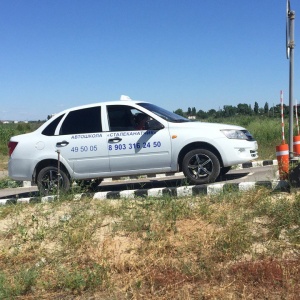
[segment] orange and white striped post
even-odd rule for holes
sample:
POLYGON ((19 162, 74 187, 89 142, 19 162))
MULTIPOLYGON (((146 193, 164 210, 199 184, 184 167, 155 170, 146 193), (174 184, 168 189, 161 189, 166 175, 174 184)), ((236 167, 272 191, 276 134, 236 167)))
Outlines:
POLYGON ((297 134, 298 135, 293 137, 293 150, 295 155, 299 156, 300 154, 300 143, 299 126, 298 116, 297 107, 297 99, 296 101, 295 110, 296 120, 297 134))
POLYGON ((282 140, 281 145, 277 146, 276 147, 276 155, 278 163, 279 171, 279 175, 281 180, 287 179, 289 171, 289 148, 288 144, 285 143, 284 122, 283 103, 283 93, 284 92, 280 91, 281 111, 281 116, 282 140))
POLYGON ((289 148, 288 144, 282 144, 278 146, 276 146, 276 155, 278 163, 279 171, 279 175, 281 180, 287 179, 288 178, 289 168, 289 148))

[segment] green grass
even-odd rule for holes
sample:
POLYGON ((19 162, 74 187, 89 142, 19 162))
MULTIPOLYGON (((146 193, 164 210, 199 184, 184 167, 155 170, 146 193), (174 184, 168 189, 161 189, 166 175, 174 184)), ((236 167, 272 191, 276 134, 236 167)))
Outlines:
POLYGON ((8 149, 7 145, 9 141, 9 139, 13 136, 26 133, 31 132, 38 128, 42 123, 34 122, 30 123, 22 123, 12 124, 14 123, 6 124, 0 124, 0 154, 0 158, 2 158, 1 156, 7 156, 8 154, 8 149))
MULTIPOLYGON (((262 188, 244 193, 232 190, 219 195, 178 198, 166 196, 161 199, 127 199, 98 201, 87 197, 78 201, 72 200, 72 195, 62 196, 60 200, 49 203, 23 204, 0 206, 0 299, 248 299, 278 299, 296 299, 300 292, 299 236, 300 216, 300 194, 273 193, 262 188)), ((273 118, 244 117, 214 121, 245 126, 258 141, 260 159, 275 159, 275 146, 281 143, 281 123, 273 118)), ((38 124, 2 124, 0 128, 0 150, 2 161, 7 158, 7 143, 10 136, 31 131, 38 124)), ((8 180, 0 180, 0 187, 8 187, 8 180)))
POLYGON ((269 299, 292 299, 298 297, 300 289, 300 272, 299 255, 300 198, 298 194, 273 193, 269 190, 262 188, 257 190, 241 193, 236 191, 210 196, 176 198, 168 196, 161 199, 146 198, 142 199, 96 200, 87 197, 76 202, 68 197, 49 203, 24 204, 0 206, 0 299, 173 299, 238 299, 242 298, 259 299, 262 295, 269 299))

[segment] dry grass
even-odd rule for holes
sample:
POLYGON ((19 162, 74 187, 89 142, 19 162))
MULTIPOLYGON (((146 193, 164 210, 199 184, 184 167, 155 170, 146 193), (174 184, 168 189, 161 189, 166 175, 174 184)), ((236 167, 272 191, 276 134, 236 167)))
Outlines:
POLYGON ((3 171, 8 169, 8 155, 4 155, 0 153, 0 171, 3 171))
POLYGON ((162 199, 118 200, 108 200, 102 201, 86 198, 79 201, 65 200, 49 203, 0 207, 0 299, 9 299, 298 299, 300 292, 299 230, 300 216, 300 195, 274 194, 262 189, 254 192, 179 199, 167 198, 162 199))

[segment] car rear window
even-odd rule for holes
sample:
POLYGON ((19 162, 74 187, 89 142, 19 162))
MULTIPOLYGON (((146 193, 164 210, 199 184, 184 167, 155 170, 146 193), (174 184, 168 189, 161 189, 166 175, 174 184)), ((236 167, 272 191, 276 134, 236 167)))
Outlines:
POLYGON ((49 136, 53 136, 55 133, 56 128, 60 121, 64 115, 63 113, 62 115, 53 120, 42 132, 43 135, 49 136))
POLYGON ((85 133, 89 133, 102 132, 101 117, 101 108, 98 106, 94 107, 70 111, 66 117, 60 129, 60 135, 79 134, 85 133))

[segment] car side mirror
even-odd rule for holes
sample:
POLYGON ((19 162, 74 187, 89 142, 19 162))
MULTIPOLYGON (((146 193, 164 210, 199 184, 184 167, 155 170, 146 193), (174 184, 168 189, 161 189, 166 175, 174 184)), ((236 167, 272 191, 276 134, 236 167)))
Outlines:
POLYGON ((148 130, 160 130, 164 128, 164 125, 157 121, 158 120, 152 119, 154 120, 150 120, 145 123, 145 129, 148 130))

